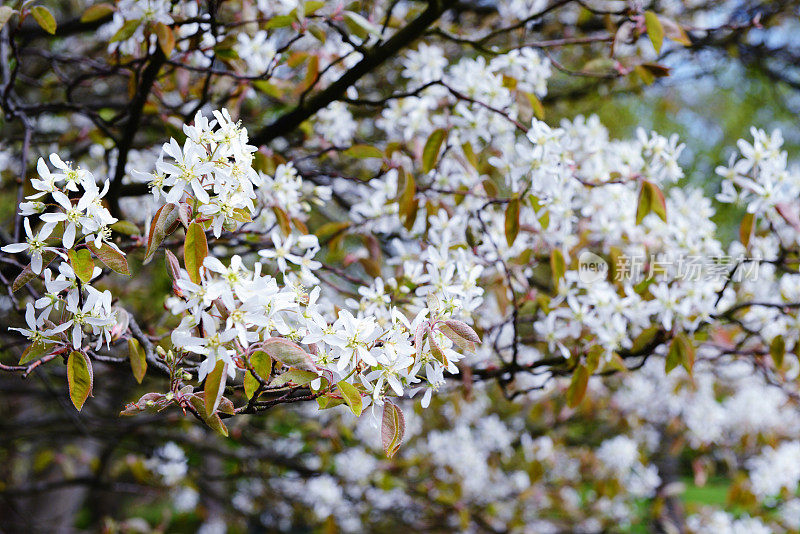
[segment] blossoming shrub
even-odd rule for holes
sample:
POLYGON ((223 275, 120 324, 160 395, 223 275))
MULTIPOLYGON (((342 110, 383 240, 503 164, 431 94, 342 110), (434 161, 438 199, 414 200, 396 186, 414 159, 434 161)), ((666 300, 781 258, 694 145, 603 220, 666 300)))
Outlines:
MULTIPOLYGON (((429 403, 431 389, 443 384, 445 372, 457 374, 461 352, 481 342, 474 330, 459 318, 471 313, 480 302, 481 290, 465 291, 466 284, 435 287, 429 275, 437 272, 423 260, 398 309, 384 290, 382 277, 370 286, 360 287, 361 304, 351 299, 344 303, 360 310, 359 316, 340 308, 334 321, 326 319, 333 305, 320 301, 320 286, 309 292, 304 288, 321 283, 315 273, 323 264, 313 259, 320 249, 317 235, 309 233, 301 218, 291 221, 281 206, 272 206, 274 214, 285 222, 269 232, 268 247, 254 252, 270 264, 257 263, 249 269, 237 254, 226 263, 210 255, 206 232, 264 235, 269 228, 253 220, 252 215, 264 208, 256 191, 271 182, 252 167, 254 147, 247 144, 247 132, 223 109, 210 122, 200 111, 184 129, 186 140, 183 148, 173 139, 162 148, 170 159, 159 158, 149 184, 156 201, 163 199, 150 224, 144 262, 152 259, 157 249, 181 224, 185 229, 183 264, 168 250, 165 265, 175 282, 167 307, 182 320, 170 334, 171 348, 163 356, 170 369, 170 390, 165 394, 149 393, 125 410, 125 414, 173 403, 195 411, 224 433, 228 432, 218 415, 252 412, 269 406, 270 401, 259 402, 260 393, 291 392, 286 386, 311 384, 305 400, 318 399, 321 407, 344 401, 359 416, 366 402, 382 406, 387 394, 402 396, 407 388, 425 384, 424 405, 429 403), (237 409, 223 394, 228 379, 236 379, 238 368, 246 372, 245 404, 237 409), (176 364, 192 354, 201 357, 195 378, 205 383, 201 394, 186 382, 194 376, 176 364), (239 231, 247 223, 254 228, 239 231)), ((21 206, 28 242, 7 245, 1 250, 11 253, 28 252, 32 262, 13 284, 16 289, 41 274, 46 295, 27 305, 28 329, 17 329, 32 342, 19 364, 69 352, 70 395, 79 410, 90 393, 93 381, 91 363, 83 341, 96 340, 95 351, 126 334, 118 325, 122 311, 113 309, 111 291, 100 292, 89 284, 101 271, 94 259, 121 273, 128 270, 124 252, 108 241, 117 220, 99 203, 109 184, 100 193, 91 172, 68 166, 55 153, 49 157, 61 172, 51 173, 43 159, 39 160, 40 179, 31 182, 36 192, 21 206), (60 242, 50 247, 46 240, 60 222, 64 229, 60 242), (34 215, 44 223, 34 236, 30 222, 34 215), (59 257, 59 274, 54 277, 48 265, 59 257), (75 204, 64 193, 70 190, 82 194, 75 204), (57 211, 47 211, 51 205, 37 199, 51 196, 57 211)), ((399 446, 404 430, 402 411, 389 402, 382 415, 387 454, 392 455, 399 446)), ((131 331, 129 349, 134 372, 140 382, 147 365, 147 352, 131 331)))

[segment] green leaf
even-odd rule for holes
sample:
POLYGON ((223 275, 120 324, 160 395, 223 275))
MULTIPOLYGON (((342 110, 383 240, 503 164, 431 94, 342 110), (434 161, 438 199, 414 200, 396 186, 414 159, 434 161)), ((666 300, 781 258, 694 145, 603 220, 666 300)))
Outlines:
POLYGON ((561 279, 565 276, 566 270, 566 264, 564 256, 562 252, 559 248, 556 248, 551 251, 550 260, 550 264, 554 286, 557 287, 561 279))
POLYGON ((141 232, 138 226, 132 222, 125 220, 120 220, 110 225, 109 228, 114 231, 123 235, 131 236, 140 235, 141 232))
POLYGON ((324 44, 327 40, 327 35, 323 29, 319 26, 315 24, 308 25, 308 32, 313 36, 319 41, 324 44))
POLYGON ((311 15, 318 10, 325 6, 325 1, 315 0, 313 1, 309 1, 305 3, 304 8, 304 15, 307 16, 311 15))
POLYGON ((104 18, 110 15, 115 11, 115 7, 107 3, 101 3, 90 6, 86 9, 79 20, 84 23, 93 22, 104 18))
POLYGON ((433 131, 428 138, 423 149, 422 158, 423 170, 424 174, 430 172, 436 165, 441 147, 446 135, 446 131, 440 128, 433 131))
POLYGON ((344 400, 342 399, 334 398, 326 396, 322 396, 317 398, 318 405, 320 410, 327 409, 344 404, 344 400))
POLYGON ((670 345, 668 351, 665 364, 665 372, 669 373, 679 365, 683 365, 686 370, 691 373, 694 364, 695 356, 694 347, 684 333, 680 333, 675 336, 670 345))
POLYGON ((786 351, 786 344, 783 336, 779 335, 772 339, 772 341, 769 348, 771 356, 775 365, 776 369, 780 369, 783 367, 784 359, 786 351))
POLYGON ((220 399, 217 410, 216 412, 231 415, 235 415, 236 411, 235 412, 235 407, 232 402, 223 395, 220 399))
POLYGON ((176 39, 173 30, 164 23, 158 22, 155 27, 158 43, 165 57, 169 58, 175 46, 176 39))
POLYGON ((333 222, 325 223, 316 229, 315 234, 318 238, 321 244, 325 244, 330 240, 349 228, 353 224, 348 221, 335 221, 333 222))
POLYGON ((90 361, 84 353, 76 351, 72 351, 69 356, 67 363, 67 377, 70 397, 72 402, 78 411, 80 411, 86 400, 91 393, 93 382, 93 375, 90 361))
POLYGON ((381 34, 381 27, 369 21, 360 14, 349 11, 345 11, 343 15, 346 25, 351 32, 362 40, 367 38, 371 34, 378 36, 381 34))
POLYGON ((156 212, 151 223, 148 238, 147 247, 143 264, 149 263, 152 259, 158 247, 169 234, 177 228, 176 222, 178 219, 178 210, 176 204, 165 204, 156 212))
POLYGON ((665 371, 667 374, 669 373, 681 364, 681 359, 682 357, 680 349, 680 344, 673 340, 669 347, 665 363, 665 371))
POLYGON ((305 77, 296 90, 301 93, 313 88, 319 77, 319 57, 315 55, 309 58, 305 77))
POLYGON ((648 181, 643 181, 640 192, 638 201, 636 217, 636 225, 640 224, 646 215, 652 212, 659 216, 663 221, 667 221, 666 207, 664 195, 656 185, 648 181))
POLYGON ((214 414, 214 415, 205 419, 206 424, 212 429, 216 431, 227 438, 229 434, 225 425, 218 414, 214 414))
MULTIPOLYGON (((16 292, 26 284, 39 276, 32 271, 30 264, 23 269, 23 271, 17 276, 12 285, 12 291, 16 292)), ((49 265, 56 257, 56 253, 49 251, 44 251, 42 254, 42 261, 43 269, 49 265)))
POLYGON ((633 70, 638 74, 642 81, 646 85, 651 85, 655 80, 655 76, 641 65, 636 65, 633 70))
POLYGON ((477 155, 476 155, 472 146, 469 142, 465 142, 462 146, 462 150, 465 157, 471 166, 477 170, 479 166, 479 161, 477 155))
POLYGON ((567 403, 569 407, 573 408, 578 406, 584 398, 587 390, 589 375, 590 374, 587 368, 580 364, 575 370, 573 374, 572 379, 567 391, 566 396, 567 403))
POLYGON ((88 242, 87 246, 103 264, 118 273, 126 276, 130 276, 130 272, 126 257, 125 255, 114 247, 106 243, 102 244, 101 248, 97 248, 93 242, 88 242))
POLYGON ((146 373, 147 367, 146 354, 140 345, 137 339, 131 337, 128 339, 129 357, 133 374, 138 383, 141 384, 146 373))
POLYGON ((382 159, 384 156, 383 152, 377 148, 369 145, 361 145, 353 145, 342 153, 346 156, 360 159, 369 158, 377 158, 382 159))
POLYGON ((186 267, 190 280, 196 284, 200 284, 200 270, 204 260, 208 254, 208 246, 204 228, 200 223, 192 222, 186 231, 184 247, 184 258, 186 267))
POLYGON ((235 60, 240 58, 236 50, 225 44, 221 44, 214 47, 214 53, 217 58, 223 60, 235 60))
POLYGON ((279 387, 291 383, 298 386, 304 386, 319 377, 316 373, 297 369, 291 369, 277 376, 270 382, 270 386, 279 387))
POLYGON ((388 458, 392 458, 401 446, 405 431, 405 420, 403 412, 395 405, 387 400, 384 404, 381 433, 383 448, 388 458))
POLYGON ((68 252, 69 262, 78 278, 83 282, 87 283, 91 280, 95 265, 89 250, 84 248, 78 250, 74 249, 70 249, 68 252))
POLYGON ((755 214, 747 212, 743 217, 739 230, 739 235, 740 241, 745 248, 745 250, 748 246, 754 230, 755 226, 755 214))
POLYGON ((237 208, 233 210, 232 217, 235 220, 242 223, 252 222, 252 218, 250 212, 245 209, 241 208, 237 208))
POLYGON ((660 330, 658 326, 653 326, 644 330, 635 338, 629 352, 636 353, 640 353, 654 341, 660 330))
POLYGON ((227 375, 225 372, 225 361, 219 360, 212 371, 206 376, 204 388, 204 401, 205 415, 210 418, 216 410, 224 389, 224 382, 227 375))
POLYGON ((514 196, 508 204, 505 211, 505 235, 508 246, 511 247, 516 239, 519 232, 520 224, 519 215, 520 217, 520 200, 518 196, 514 196))
POLYGON ((291 26, 296 19, 290 15, 281 15, 271 18, 266 24, 266 29, 272 29, 286 27, 291 26))
MULTIPOLYGON (((268 381, 271 373, 272 361, 268 354, 262 351, 258 350, 250 355, 249 359, 250 365, 261 378, 268 381)), ((244 380, 244 388, 246 396, 248 400, 252 398, 260 385, 258 381, 249 370, 245 375, 244 380)))
POLYGON ((359 417, 363 408, 363 404, 361 395, 353 385, 343 380, 337 384, 343 399, 348 405, 355 416, 359 417))
POLYGON ((271 338, 261 343, 261 349, 265 352, 273 359, 289 367, 301 370, 315 372, 317 370, 310 356, 298 345, 291 341, 281 338, 271 338))
POLYGON ((611 356, 611 359, 605 363, 605 370, 613 370, 627 375, 630 371, 625 364, 625 362, 618 353, 614 352, 611 356))
POLYGON ((587 352, 585 360, 585 366, 587 369, 589 375, 593 374, 598 368, 600 363, 601 358, 605 355, 605 350, 599 345, 592 345, 587 352))
POLYGON ((695 361, 696 356, 694 347, 691 340, 682 333, 677 336, 683 346, 685 354, 683 361, 684 368, 691 374, 695 361))
POLYGON ((289 236, 291 232, 291 222, 289 217, 287 213, 281 207, 277 206, 273 206, 272 210, 276 217, 277 221, 282 233, 286 236, 289 236))
POLYGON ((0 31, 2 29, 11 17, 16 11, 12 8, 8 6, 0 6, 0 31))
POLYGON ((50 347, 48 344, 40 342, 35 342, 28 346, 22 354, 20 358, 19 365, 23 365, 38 359, 46 354, 50 353, 50 347))
POLYGON ((651 74, 655 78, 660 78, 669 76, 670 72, 670 68, 660 64, 656 63, 648 62, 643 62, 640 66, 651 74))
POLYGON ((218 414, 214 414, 211 416, 206 416, 204 405, 204 401, 199 395, 190 395, 189 398, 190 403, 194 409, 209 427, 226 437, 228 436, 228 431, 218 414))
POLYGON ((54 36, 57 26, 55 18, 49 10, 43 6, 36 6, 30 9, 31 14, 42 29, 54 36))
POLYGON ((125 22, 121 28, 113 35, 109 42, 112 43, 129 39, 135 32, 139 26, 141 22, 140 20, 130 20, 125 22))
POLYGON ((634 67, 634 70, 646 85, 652 84, 656 79, 669 76, 670 72, 670 68, 654 63, 646 62, 634 67))
POLYGON ((666 37, 684 46, 691 46, 692 42, 689 36, 683 28, 673 20, 662 16, 659 19, 664 29, 664 33, 666 37))
POLYGON ((403 189, 399 197, 398 202, 399 215, 404 224, 404 226, 408 231, 412 228, 415 221, 418 208, 416 200, 416 183, 414 177, 409 173, 405 173, 402 169, 398 169, 398 179, 402 178, 403 189))
POLYGON ((535 95, 531 93, 524 93, 528 100, 533 110, 535 117, 540 120, 544 120, 545 116, 545 112, 544 107, 540 99, 535 95))
POLYGON ((649 10, 645 12, 645 22, 648 35, 655 49, 656 53, 660 53, 664 37, 664 28, 656 13, 649 10))

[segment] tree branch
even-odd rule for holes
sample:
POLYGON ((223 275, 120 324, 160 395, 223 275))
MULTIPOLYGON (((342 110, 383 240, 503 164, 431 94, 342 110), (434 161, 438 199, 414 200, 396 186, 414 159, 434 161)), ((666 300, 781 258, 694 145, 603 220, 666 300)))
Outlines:
POLYGON ((109 201, 111 214, 119 218, 119 211, 118 200, 129 152, 132 147, 135 136, 141 121, 144 106, 159 72, 166 59, 160 47, 156 47, 155 51, 146 67, 142 73, 138 90, 130 104, 129 116, 119 140, 117 160, 115 172, 110 185, 107 198, 109 201))
POLYGON ((382 44, 375 47, 357 64, 328 87, 296 107, 256 133, 251 140, 254 145, 264 145, 272 140, 286 135, 295 130, 300 124, 331 103, 342 98, 348 88, 355 84, 361 78, 381 65, 415 40, 449 8, 455 4, 455 0, 430 0, 427 7, 420 15, 382 44))

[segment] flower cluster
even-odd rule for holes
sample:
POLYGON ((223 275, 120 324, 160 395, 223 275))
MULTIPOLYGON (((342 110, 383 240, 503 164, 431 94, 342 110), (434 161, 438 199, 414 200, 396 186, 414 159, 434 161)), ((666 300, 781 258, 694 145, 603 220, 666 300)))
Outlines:
MULTIPOLYGON (((198 283, 191 282, 185 270, 175 282, 177 296, 168 303, 172 312, 183 315, 180 325, 171 333, 174 347, 205 357, 198 370, 202 381, 220 360, 225 363, 228 377, 234 378, 236 368, 246 368, 243 356, 278 339, 298 349, 291 357, 274 356, 284 365, 328 376, 328 383, 350 380, 378 402, 391 391, 399 396, 423 383, 427 388, 423 404, 430 403, 431 391, 443 383, 445 372, 458 373, 457 363, 462 357, 461 351, 479 340, 465 323, 455 319, 463 310, 457 295, 463 294, 460 288, 447 287, 436 296, 434 287, 425 284, 430 275, 418 275, 416 292, 427 297, 402 298, 402 306, 394 306, 382 279, 377 278, 372 286, 359 289, 361 301, 347 300, 355 313, 343 308, 334 315, 330 299, 323 299, 320 286, 307 293, 302 283, 320 263, 310 259, 318 248, 314 236, 302 236, 296 245, 307 250, 303 258, 293 252, 293 237, 283 240, 273 232, 273 248, 259 251, 262 257, 275 260, 288 285, 282 287, 276 278, 266 273, 266 265, 257 262, 251 270, 235 255, 227 265, 212 256, 204 261, 205 270, 198 283), (289 262, 298 266, 300 274, 288 269, 289 262), (410 320, 403 309, 413 313, 410 320)), ((316 379, 312 386, 318 389, 322 381, 316 379)), ((397 279, 388 281, 397 290, 397 279)))
MULTIPOLYGON (((66 345, 80 351, 85 345, 87 334, 89 341, 96 340, 96 348, 100 348, 104 342, 108 344, 121 333, 116 326, 120 324, 116 309, 112 305, 112 293, 108 290, 100 291, 87 283, 80 282, 69 263, 61 262, 58 267, 59 272, 54 279, 50 269, 45 269, 43 273, 45 293, 33 303, 29 302, 26 308, 26 316, 27 328, 12 328, 25 336, 31 344, 32 356, 40 356, 61 346, 66 345)), ((93 268, 92 278, 99 276, 102 271, 98 266, 93 268)))
MULTIPOLYGON (((469 142, 475 145, 487 142, 495 143, 499 146, 514 146, 514 121, 521 117, 522 111, 517 98, 528 95, 534 98, 546 95, 546 83, 551 74, 550 62, 536 51, 529 49, 512 51, 498 55, 488 62, 483 57, 464 59, 453 65, 448 65, 441 48, 421 44, 418 50, 409 52, 404 60, 403 75, 408 78, 408 86, 412 89, 425 88, 419 92, 418 96, 391 100, 382 112, 378 125, 392 137, 405 141, 426 136, 437 127, 457 128, 460 143, 469 142), (514 79, 514 89, 510 89, 503 80, 514 79)), ((443 185, 449 182, 442 177, 443 185)))
POLYGON ((64 253, 47 242, 57 225, 62 228, 61 241, 64 249, 69 250, 82 241, 97 248, 107 246, 122 254, 118 247, 109 241, 111 234, 110 226, 117 221, 102 203, 102 199, 108 191, 109 181, 105 181, 101 191, 92 173, 80 167, 73 169, 71 164, 65 162, 54 152, 49 158, 56 170, 52 173, 43 158, 39 158, 37 165, 39 178, 31 180, 31 184, 37 192, 27 197, 28 201, 19 205, 20 214, 26 217, 23 222, 26 233, 26 242, 7 245, 2 248, 3 252, 14 253, 26 252, 31 259, 31 269, 36 274, 41 274, 44 264, 43 255, 49 252, 50 261, 57 252, 65 258, 64 253), (33 231, 29 217, 37 215, 44 224, 37 230, 33 231), (48 194, 56 204, 49 204, 42 201, 48 194), (80 193, 80 198, 69 198, 71 193, 80 193), (45 211, 54 206, 56 211, 45 211))
POLYGON ((783 138, 780 131, 776 130, 769 136, 765 131, 752 128, 753 143, 743 139, 738 142, 740 154, 734 154, 728 166, 720 166, 716 168, 717 174, 723 177, 720 193, 716 196, 721 202, 738 204, 746 206, 749 213, 760 215, 773 210, 781 203, 800 194, 800 172, 787 167, 787 153, 782 150, 783 138))
MULTIPOLYGON (((262 182, 252 165, 256 147, 247 144, 248 139, 247 132, 240 124, 232 120, 227 110, 213 111, 214 119, 210 120, 199 111, 194 118, 193 124, 184 126, 183 130, 187 137, 182 148, 174 138, 162 147, 163 153, 156 164, 156 171, 149 177, 151 190, 156 201, 163 197, 168 203, 175 204, 182 202, 189 204, 193 212, 211 218, 214 235, 220 237, 223 227, 229 230, 236 229, 241 223, 249 221, 256 210, 254 187, 262 182), (170 160, 164 161, 163 155, 169 156, 170 160)), ((144 178, 149 176, 139 171, 133 171, 135 177, 144 178)))
POLYGON ((331 189, 327 186, 315 185, 302 179, 292 162, 279 164, 272 175, 259 172, 260 184, 256 191, 258 198, 258 203, 263 209, 259 210, 254 218, 256 222, 265 228, 272 228, 279 222, 277 217, 282 213, 292 220, 306 220, 313 207, 323 205, 331 199, 331 189))
POLYGON ((26 318, 28 329, 17 329, 29 339, 37 352, 54 344, 71 344, 77 351, 83 347, 85 331, 89 331, 98 348, 105 342, 110 343, 116 319, 110 291, 100 291, 90 285, 91 280, 99 276, 103 270, 90 261, 78 260, 69 254, 80 250, 88 255, 88 248, 96 255, 104 256, 108 254, 124 257, 123 253, 111 240, 111 225, 117 221, 101 202, 109 187, 109 181, 105 181, 101 191, 92 173, 63 161, 54 152, 49 158, 56 170, 52 172, 42 158, 38 159, 37 170, 40 178, 30 180, 37 192, 27 197, 28 201, 20 204, 20 214, 25 217, 26 242, 7 245, 1 248, 6 253, 26 253, 30 258, 30 271, 44 278, 45 293, 34 302, 27 303, 26 318), (57 257, 71 261, 59 263, 56 278, 46 266, 57 257), (76 274, 73 263, 79 261, 89 271, 80 279, 76 274), (43 223, 37 231, 33 230, 30 221, 36 215, 43 223), (60 243, 48 239, 58 228, 60 235, 60 243), (49 196, 55 202, 49 203, 42 201, 49 196), (51 315, 57 318, 55 323, 50 320, 51 315), (69 338, 64 334, 70 329, 69 338))

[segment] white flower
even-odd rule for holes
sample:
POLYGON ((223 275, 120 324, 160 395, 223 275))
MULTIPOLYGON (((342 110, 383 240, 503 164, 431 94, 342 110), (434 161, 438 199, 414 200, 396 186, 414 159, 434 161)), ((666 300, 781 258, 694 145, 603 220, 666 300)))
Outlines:
POLYGON ((348 310, 341 310, 338 315, 338 319, 334 324, 334 334, 326 336, 325 340, 328 344, 340 348, 340 354, 337 368, 340 372, 352 364, 357 364, 362 361, 371 366, 377 365, 377 360, 370 352, 368 346, 377 338, 376 325, 373 318, 356 319, 348 310))
POLYGON ((92 316, 92 312, 100 297, 99 293, 90 293, 81 307, 79 300, 80 298, 77 292, 72 292, 67 296, 66 311, 72 314, 69 320, 61 325, 67 328, 72 326, 71 339, 73 348, 79 351, 82 347, 83 335, 83 327, 93 324, 102 325, 103 321, 92 316))
POLYGON ((219 360, 225 362, 227 374, 230 378, 234 378, 236 366, 232 358, 234 351, 227 345, 236 338, 237 332, 231 329, 219 334, 215 320, 204 313, 202 324, 202 337, 193 336, 190 331, 196 319, 187 317, 172 334, 172 340, 175 345, 189 351, 207 356, 200 365, 198 372, 198 379, 202 381, 214 368, 219 360))
POLYGON ((31 259, 31 271, 38 275, 42 272, 43 264, 42 254, 46 251, 56 252, 56 248, 47 247, 45 241, 52 232, 57 223, 45 223, 38 233, 34 234, 30 225, 29 218, 24 218, 24 226, 26 234, 26 242, 6 245, 0 249, 1 250, 8 253, 18 253, 26 251, 31 259))
POLYGON ((78 190, 78 185, 87 180, 88 176, 87 171, 79 168, 73 170, 70 162, 64 162, 57 153, 51 153, 49 157, 50 162, 61 172, 56 172, 54 178, 57 182, 64 178, 66 182, 65 188, 70 191, 77 192, 78 190))
POLYGON ((56 341, 52 337, 66 330, 69 326, 68 324, 63 324, 51 329, 43 329, 44 321, 49 316, 49 309, 44 310, 38 317, 35 314, 35 309, 33 304, 29 302, 26 306, 26 312, 25 316, 28 327, 27 329, 11 327, 8 329, 17 331, 24 335, 31 343, 55 343, 56 341))
POLYGON ((55 190, 52 194, 54 200, 65 210, 64 212, 46 213, 40 217, 44 222, 56 224, 60 222, 65 222, 65 230, 62 238, 63 246, 67 249, 72 248, 78 231, 81 227, 85 219, 84 213, 87 208, 93 201, 93 197, 88 194, 83 195, 75 206, 64 193, 55 190))
POLYGON ((292 235, 287 236, 285 240, 281 239, 280 235, 277 231, 273 230, 270 235, 273 245, 273 249, 263 249, 258 251, 259 256, 269 259, 276 259, 281 272, 285 274, 287 267, 287 260, 297 265, 304 263, 302 258, 291 253, 291 249, 294 240, 292 235))
POLYGON ((63 179, 63 175, 55 175, 51 173, 44 159, 40 157, 37 162, 37 171, 41 179, 32 179, 31 182, 32 187, 40 192, 31 195, 25 198, 32 199, 39 198, 49 193, 51 193, 57 189, 57 183, 63 179))

